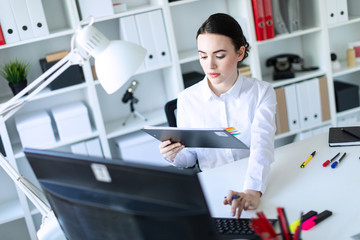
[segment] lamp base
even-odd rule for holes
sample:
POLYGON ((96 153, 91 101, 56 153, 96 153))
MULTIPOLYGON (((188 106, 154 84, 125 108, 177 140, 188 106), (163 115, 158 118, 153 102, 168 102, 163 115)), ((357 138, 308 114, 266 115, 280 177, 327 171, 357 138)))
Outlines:
POLYGON ((53 212, 51 212, 45 216, 43 216, 43 220, 39 230, 37 232, 37 236, 39 240, 66 240, 66 238, 53 212))

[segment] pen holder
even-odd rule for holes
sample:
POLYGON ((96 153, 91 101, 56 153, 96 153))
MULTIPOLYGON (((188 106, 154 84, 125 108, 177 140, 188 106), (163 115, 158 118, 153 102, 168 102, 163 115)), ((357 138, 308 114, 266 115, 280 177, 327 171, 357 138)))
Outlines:
MULTIPOLYGON (((293 235, 292 233, 291 233, 285 212, 284 208, 279 207, 277 208, 278 216, 278 220, 280 227, 281 232, 280 234, 276 233, 274 228, 263 212, 257 212, 258 219, 252 218, 251 221, 251 228, 259 235, 261 239, 266 240, 300 240, 301 238, 301 222, 300 224, 296 229, 293 235)), ((301 213, 300 220, 302 216, 302 214, 301 213)))

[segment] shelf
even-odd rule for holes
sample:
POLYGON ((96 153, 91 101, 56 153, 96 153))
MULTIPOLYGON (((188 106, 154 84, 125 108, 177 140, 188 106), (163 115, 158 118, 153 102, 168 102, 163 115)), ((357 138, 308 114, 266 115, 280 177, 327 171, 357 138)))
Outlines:
POLYGON ((331 121, 326 121, 319 124, 314 125, 306 128, 302 128, 295 131, 291 131, 284 133, 279 134, 275 136, 275 140, 277 140, 293 135, 303 132, 313 129, 317 128, 331 124, 331 121))
POLYGON ((295 78, 278 80, 273 80, 272 77, 272 73, 271 75, 267 75, 263 77, 263 80, 269 82, 275 88, 294 83, 304 80, 309 79, 315 78, 321 76, 326 75, 326 72, 322 70, 314 70, 316 71, 299 72, 295 72, 295 78))
POLYGON ((357 62, 355 67, 348 67, 347 65, 347 61, 345 60, 341 61, 340 60, 341 68, 338 70, 334 71, 333 76, 334 77, 338 77, 338 76, 347 74, 355 72, 360 71, 360 63, 357 62))
POLYGON ((141 113, 146 119, 147 117, 147 121, 143 121, 142 119, 138 117, 134 118, 131 116, 128 121, 127 121, 125 126, 121 125, 125 122, 126 118, 124 118, 106 123, 106 128, 107 138, 109 139, 117 137, 126 134, 137 131, 143 128, 144 126, 151 125, 151 126, 156 125, 162 124, 167 122, 164 110, 163 108, 159 108, 161 109, 156 109, 152 111, 147 112, 143 112, 141 113))
POLYGON ((336 23, 337 24, 328 25, 328 27, 330 30, 333 29, 347 25, 350 25, 351 24, 360 22, 360 16, 349 16, 349 20, 344 22, 336 23))
MULTIPOLYGON (((30 102, 38 100, 47 98, 53 96, 61 95, 70 92, 75 91, 81 89, 85 89, 86 87, 86 83, 83 83, 79 84, 63 88, 52 91, 49 88, 45 88, 39 93, 31 99, 28 101, 30 102)), ((14 96, 12 95, 8 95, 0 98, 0 107, 8 101, 14 96)))
POLYGON ((180 64, 182 64, 194 61, 199 60, 199 57, 197 49, 193 49, 191 50, 179 52, 179 58, 180 64))
MULTIPOLYGON (((101 17, 95 19, 94 22, 102 22, 110 20, 117 19, 121 17, 123 17, 140 13, 155 10, 163 8, 159 5, 149 4, 151 5, 145 5, 129 8, 125 11, 120 13, 117 13, 112 15, 101 17)), ((84 25, 86 24, 81 24, 84 25)))
MULTIPOLYGON (((96 131, 95 131, 88 135, 82 136, 80 136, 69 140, 61 141, 57 141, 55 144, 49 145, 41 149, 53 149, 68 145, 78 142, 93 138, 98 136, 100 134, 96 131)), ((13 146, 14 153, 15 155, 16 160, 25 156, 23 152, 23 148, 21 144, 19 143, 14 145, 13 146)))
POLYGON ((200 0, 179 0, 177 1, 176 1, 169 3, 169 6, 172 7, 181 5, 186 4, 193 2, 196 2, 200 0))
POLYGON ((360 107, 355 107, 357 108, 354 108, 340 112, 337 112, 336 115, 339 119, 339 117, 343 117, 349 115, 360 113, 360 107))
POLYGON ((2 224, 16 220, 24 217, 24 213, 20 203, 18 200, 16 200, 6 203, 0 205, 0 224, 2 224))
POLYGON ((260 46, 261 45, 263 45, 278 41, 284 40, 301 36, 314 33, 319 32, 322 30, 320 27, 315 27, 313 28, 312 28, 304 30, 296 31, 292 33, 287 33, 278 35, 274 38, 262 41, 257 41, 256 44, 260 46))
POLYGON ((32 99, 29 101, 33 101, 46 98, 53 96, 60 95, 74 91, 81 89, 86 89, 86 82, 78 84, 72 86, 66 87, 52 91, 50 89, 46 90, 44 88, 43 92, 42 92, 38 94, 32 99))
POLYGON ((7 44, 0 46, 0 50, 9 48, 16 47, 28 44, 35 43, 42 41, 54 39, 60 37, 69 35, 73 35, 75 32, 76 31, 72 29, 69 29, 65 30, 56 30, 51 33, 48 35, 40 37, 33 38, 26 40, 20 41, 13 43, 7 44))

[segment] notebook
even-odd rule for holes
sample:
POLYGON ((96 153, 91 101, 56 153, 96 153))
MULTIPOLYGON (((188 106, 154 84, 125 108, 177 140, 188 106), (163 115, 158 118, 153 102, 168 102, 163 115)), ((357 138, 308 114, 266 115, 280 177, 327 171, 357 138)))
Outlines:
POLYGON ((219 128, 190 128, 168 127, 159 127, 150 126, 142 128, 142 130, 157 139, 161 141, 169 140, 169 139, 173 142, 180 142, 186 146, 184 147, 210 148, 221 148, 244 149, 248 149, 248 146, 240 140, 234 136, 225 129, 219 128))
POLYGON ((359 146, 360 144, 360 126, 354 126, 350 127, 333 127, 329 128, 329 137, 328 142, 330 147, 347 146, 359 146))

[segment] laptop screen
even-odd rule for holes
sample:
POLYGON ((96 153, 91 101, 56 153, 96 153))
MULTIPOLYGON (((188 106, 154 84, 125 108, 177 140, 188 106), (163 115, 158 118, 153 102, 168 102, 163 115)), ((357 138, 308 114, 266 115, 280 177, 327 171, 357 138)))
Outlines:
POLYGON ((45 150, 25 149, 25 154, 65 234, 68 239, 187 239, 218 239, 209 212, 196 172, 189 169, 179 169, 167 167, 160 167, 131 163, 118 160, 107 160, 100 158, 82 156, 45 150))

